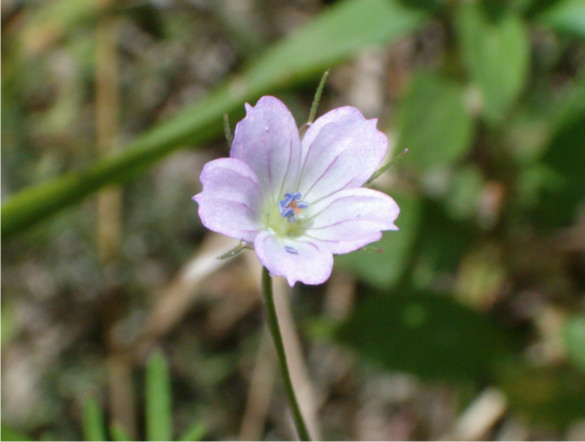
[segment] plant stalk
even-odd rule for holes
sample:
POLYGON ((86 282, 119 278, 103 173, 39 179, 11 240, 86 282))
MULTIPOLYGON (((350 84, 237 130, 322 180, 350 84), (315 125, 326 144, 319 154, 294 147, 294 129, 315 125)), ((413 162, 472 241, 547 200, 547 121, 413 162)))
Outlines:
POLYGON ((283 340, 281 334, 273 296, 272 281, 269 273, 267 269, 263 266, 262 275, 262 288, 263 296, 266 308, 268 325, 274 343, 283 379, 286 392, 292 412, 294 420, 299 436, 302 441, 311 441, 310 437, 299 407, 297 399, 293 388, 286 357, 283 340))

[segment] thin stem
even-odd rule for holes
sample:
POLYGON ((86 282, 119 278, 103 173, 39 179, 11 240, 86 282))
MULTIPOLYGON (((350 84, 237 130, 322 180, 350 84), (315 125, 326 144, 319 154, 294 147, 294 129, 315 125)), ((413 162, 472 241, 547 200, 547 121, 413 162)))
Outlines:
POLYGON ((222 260, 238 255, 240 253, 248 247, 246 243, 242 241, 239 245, 225 253, 217 257, 217 259, 222 260))
POLYGON ((229 118, 228 114, 224 114, 223 117, 223 122, 224 134, 229 147, 231 145, 233 141, 233 135, 231 129, 229 118))
POLYGON ((262 288, 267 314, 268 325, 273 339, 284 383, 285 388, 292 411, 295 424, 301 440, 306 441, 311 440, 300 410, 292 384, 285 353, 284 346, 274 302, 271 277, 267 269, 263 266, 262 275, 262 288))
POLYGON ((314 120, 316 113, 326 81, 329 75, 329 69, 324 72, 322 76, 314 97, 309 116, 307 123, 311 124, 314 120))
POLYGON ((374 180, 391 167, 396 164, 408 153, 408 149, 405 148, 403 151, 398 154, 389 162, 383 166, 373 173, 371 177, 366 181, 365 185, 367 185, 374 181, 374 180))

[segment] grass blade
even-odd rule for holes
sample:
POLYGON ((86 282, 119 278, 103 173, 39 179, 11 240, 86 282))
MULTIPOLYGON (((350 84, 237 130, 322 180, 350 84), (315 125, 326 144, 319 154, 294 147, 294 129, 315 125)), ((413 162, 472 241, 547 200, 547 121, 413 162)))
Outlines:
POLYGON ((165 357, 161 352, 156 351, 150 356, 146 370, 146 429, 147 439, 151 441, 162 440, 171 440, 172 436, 172 418, 171 391, 168 367, 165 357))
POLYGON ((26 435, 3 424, 1 426, 1 441, 29 441, 34 439, 26 435))
POLYGON ((85 440, 90 441, 101 441, 106 440, 106 435, 102 411, 98 402, 95 398, 92 397, 86 400, 84 404, 83 425, 83 431, 85 440))

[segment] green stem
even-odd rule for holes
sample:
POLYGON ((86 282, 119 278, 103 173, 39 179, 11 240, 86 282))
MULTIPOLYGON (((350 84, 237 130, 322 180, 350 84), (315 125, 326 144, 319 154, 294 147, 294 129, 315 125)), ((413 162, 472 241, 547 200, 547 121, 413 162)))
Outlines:
POLYGON ((316 113, 326 81, 329 75, 329 69, 327 69, 322 76, 314 97, 309 116, 307 123, 311 124, 314 120, 316 113))
POLYGON ((366 181, 365 185, 367 185, 374 181, 374 180, 387 170, 392 166, 396 164, 408 153, 408 149, 405 148, 404 150, 397 155, 389 162, 383 166, 373 173, 371 177, 366 181))
POLYGON ((267 314, 267 320, 276 350, 283 379, 290 406, 292 410, 294 420, 301 440, 306 441, 311 440, 300 410, 293 387, 287 363, 283 341, 279 326, 278 320, 273 297, 272 283, 270 275, 267 269, 263 266, 262 277, 262 288, 267 314))

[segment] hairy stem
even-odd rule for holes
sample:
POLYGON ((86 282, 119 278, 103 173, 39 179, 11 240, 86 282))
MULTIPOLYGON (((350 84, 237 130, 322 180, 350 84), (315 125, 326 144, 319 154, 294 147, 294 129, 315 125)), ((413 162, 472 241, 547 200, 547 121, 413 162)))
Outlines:
POLYGON ((316 113, 326 81, 329 75, 329 69, 324 72, 322 76, 314 97, 309 116, 307 123, 311 124, 314 120, 316 113))

